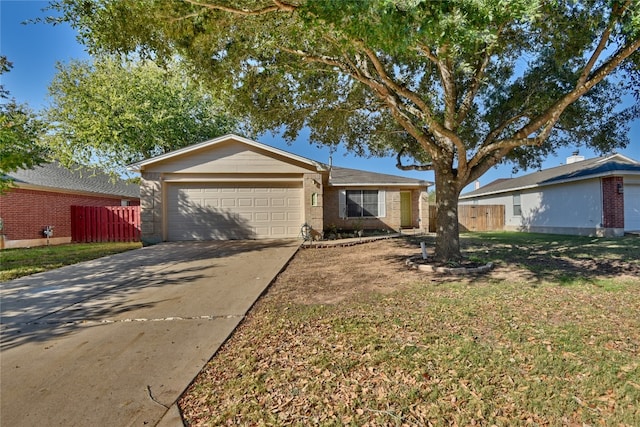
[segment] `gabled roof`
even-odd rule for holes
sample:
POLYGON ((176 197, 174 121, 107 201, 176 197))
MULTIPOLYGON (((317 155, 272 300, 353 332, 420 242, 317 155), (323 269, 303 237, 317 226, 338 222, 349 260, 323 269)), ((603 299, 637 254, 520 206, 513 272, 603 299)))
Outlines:
POLYGON ((483 187, 460 196, 460 199, 464 199, 495 194, 569 182, 612 175, 627 174, 640 175, 640 163, 620 154, 613 155, 584 160, 544 170, 519 177, 507 179, 497 180, 483 187))
POLYGON ((99 195, 113 196, 117 198, 133 198, 138 199, 140 195, 140 188, 138 184, 131 184, 119 179, 114 180, 112 177, 98 169, 82 167, 72 170, 65 167, 56 162, 52 162, 29 169, 23 169, 7 174, 19 187, 38 188, 38 189, 82 193, 93 193, 99 195))
POLYGON ((135 171, 140 171, 147 166, 172 159, 183 155, 192 154, 232 141, 239 142, 296 162, 306 164, 319 172, 326 173, 331 169, 330 185, 339 186, 418 186, 416 187, 432 185, 431 182, 391 175, 346 168, 336 167, 330 168, 328 165, 300 156, 233 134, 229 134, 186 147, 129 165, 128 168, 135 171))
POLYGON ((333 186, 411 186, 422 187, 434 184, 427 181, 393 175, 379 173, 359 170, 339 167, 331 167, 329 184, 333 186))
POLYGON ((170 159, 176 157, 213 147, 217 145, 231 141, 236 141, 283 157, 312 166, 320 171, 324 169, 322 164, 306 158, 258 142, 233 134, 228 134, 210 140, 195 144, 141 161, 128 166, 129 170, 140 171, 143 167, 170 159))

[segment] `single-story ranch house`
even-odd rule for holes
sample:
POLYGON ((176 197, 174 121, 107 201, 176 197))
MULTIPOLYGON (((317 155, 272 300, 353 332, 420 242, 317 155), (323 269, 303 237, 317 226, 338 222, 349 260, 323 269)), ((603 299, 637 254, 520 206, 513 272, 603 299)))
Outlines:
POLYGON ((547 233, 606 236, 620 236, 627 232, 640 231, 640 163, 623 155, 615 154, 586 160, 577 153, 567 159, 567 164, 515 178, 497 180, 474 191, 461 195, 460 204, 505 205, 505 229, 547 233))
POLYGON ((0 232, 1 245, 5 248, 13 248, 39 246, 49 244, 62 244, 71 242, 71 206, 118 206, 139 204, 139 186, 119 180, 114 180, 108 175, 97 170, 78 167, 71 170, 54 161, 28 170, 22 169, 6 175, 14 181, 14 186, 0 196, 0 221, 2 225, 0 232), (43 231, 46 226, 53 226, 53 233, 48 243, 43 231))
POLYGON ((409 178, 330 166, 254 141, 235 135, 226 135, 133 164, 130 168, 141 173, 141 235, 145 245, 164 241, 275 238, 303 238, 303 224, 311 227, 310 235, 318 238, 326 229, 375 229, 426 228, 428 220, 427 188, 432 183, 409 178))

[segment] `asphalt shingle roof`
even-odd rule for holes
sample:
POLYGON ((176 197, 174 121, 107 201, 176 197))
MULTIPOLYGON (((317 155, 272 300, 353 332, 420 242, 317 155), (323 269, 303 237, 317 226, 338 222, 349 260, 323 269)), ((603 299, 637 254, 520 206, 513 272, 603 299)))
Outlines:
POLYGON ((517 189, 536 187, 554 184, 565 181, 577 180, 585 178, 623 172, 628 172, 640 174, 640 163, 622 156, 613 154, 615 155, 605 156, 576 162, 544 170, 519 177, 507 179, 497 180, 476 190, 464 194, 460 196, 461 199, 485 195, 511 191, 517 189))
POLYGON ((339 167, 333 166, 331 172, 330 184, 335 186, 354 185, 399 185, 422 186, 432 185, 432 183, 427 181, 399 176, 339 167))
POLYGON ((68 169, 56 162, 52 162, 28 170, 23 169, 7 174, 17 184, 26 184, 46 188, 83 192, 95 193, 103 195, 132 198, 139 198, 140 194, 140 188, 138 184, 131 184, 119 179, 114 180, 111 176, 99 170, 83 167, 73 170, 68 169))

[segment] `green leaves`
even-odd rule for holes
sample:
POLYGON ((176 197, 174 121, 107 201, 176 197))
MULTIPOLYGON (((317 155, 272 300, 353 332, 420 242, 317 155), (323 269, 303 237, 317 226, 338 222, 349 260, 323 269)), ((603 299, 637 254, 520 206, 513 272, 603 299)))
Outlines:
MULTIPOLYGON (((604 39, 605 53, 596 55, 595 67, 605 64, 615 50, 632 43, 638 32, 638 2, 591 0, 575 2, 552 2, 540 0, 467 0, 445 1, 409 0, 318 0, 293 3, 266 0, 216 1, 201 3, 195 1, 65 0, 54 3, 81 32, 84 41, 95 51, 138 53, 169 61, 176 53, 187 61, 210 90, 223 85, 236 114, 250 117, 255 131, 283 129, 292 140, 304 126, 310 128, 313 142, 332 145, 343 141, 357 152, 387 153, 380 146, 378 129, 381 117, 393 117, 394 126, 384 119, 389 151, 400 146, 392 135, 408 133, 429 157, 442 150, 449 151, 457 136, 457 156, 470 160, 486 146, 502 142, 510 148, 516 133, 528 123, 537 122, 522 140, 530 139, 524 145, 541 145, 535 138, 555 112, 551 110, 559 99, 574 90, 582 71, 591 76, 595 68, 584 70, 599 41, 604 39), (370 125, 370 139, 361 133, 370 125)), ((630 74, 625 76, 608 71, 614 78, 632 81, 638 69, 627 65, 639 61, 635 52, 625 64, 630 74)), ((609 85, 609 98, 620 100, 621 90, 609 85)), ((472 163, 489 167, 494 160, 478 159, 472 163)), ((547 145, 549 153, 563 141, 557 139, 547 145)), ((562 126, 550 134, 552 139, 564 131, 562 126)), ((494 159, 496 150, 485 151, 494 159)), ((599 109, 594 103, 585 103, 590 108, 599 109)), ((584 117, 597 117, 584 110, 584 117)), ((448 167, 461 163, 453 159, 448 167)), ((477 170, 461 176, 481 173, 477 170)))
MULTIPOLYGON (((45 126, 26 105, 19 105, 12 99, 6 100, 10 94, 0 84, 0 98, 2 102, 0 106, 0 194, 10 187, 12 182, 6 175, 19 169, 28 169, 44 162, 48 154, 48 150, 40 144, 40 138, 45 130, 45 126)), ((0 56, 0 74, 7 72, 11 69, 12 65, 5 56, 0 56)))
POLYGON ((532 166, 562 146, 586 146, 605 151, 627 144, 625 132, 628 121, 639 117, 640 111, 632 108, 619 115, 624 94, 632 93, 640 98, 640 8, 637 0, 298 0, 209 0, 203 3, 195 0, 61 0, 53 4, 81 32, 83 40, 95 51, 147 55, 167 62, 178 54, 210 91, 222 87, 234 114, 247 118, 256 134, 269 130, 282 131, 287 139, 294 140, 303 128, 308 128, 312 144, 343 145, 360 155, 400 153, 431 165, 438 181, 451 186, 449 205, 455 205, 460 191, 502 160, 513 160, 521 166, 532 166))
POLYGON ((104 169, 123 172, 125 165, 159 154, 231 132, 236 126, 236 121, 224 112, 222 105, 184 70, 177 64, 170 64, 169 68, 162 68, 149 61, 128 62, 122 63, 114 58, 106 58, 92 64, 85 62, 73 62, 66 66, 58 65, 58 72, 51 84, 49 90, 52 102, 45 112, 52 128, 48 141, 62 160, 85 164, 98 161, 104 169))

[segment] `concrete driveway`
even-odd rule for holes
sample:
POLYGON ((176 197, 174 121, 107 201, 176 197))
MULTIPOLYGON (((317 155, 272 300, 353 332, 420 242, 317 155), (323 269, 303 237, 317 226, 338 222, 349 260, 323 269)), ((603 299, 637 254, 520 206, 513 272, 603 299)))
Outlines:
POLYGON ((237 241, 170 243, 148 247, 23 278, 0 284, 0 335, 1 339, 0 370, 0 426, 90 426, 141 426, 180 423, 174 404, 181 394, 236 327, 256 300, 296 252, 300 242, 288 240, 237 241))

